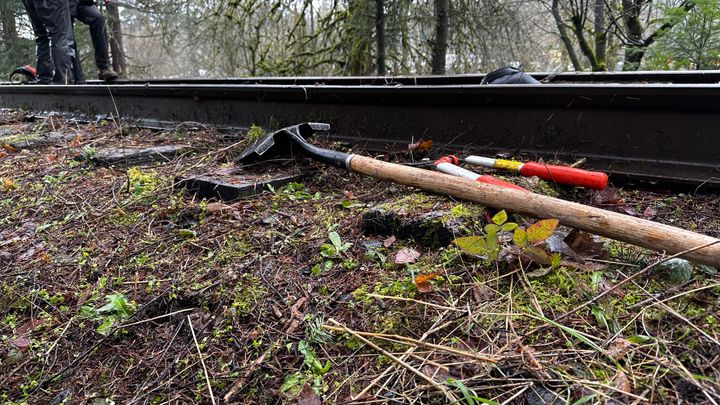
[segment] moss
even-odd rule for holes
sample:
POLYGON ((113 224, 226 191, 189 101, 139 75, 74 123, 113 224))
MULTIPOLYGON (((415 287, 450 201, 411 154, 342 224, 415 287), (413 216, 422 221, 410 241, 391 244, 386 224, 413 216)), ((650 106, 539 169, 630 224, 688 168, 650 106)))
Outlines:
POLYGON ((259 139, 265 135, 265 132, 262 127, 255 125, 251 125, 246 135, 246 139, 250 142, 253 142, 259 139))

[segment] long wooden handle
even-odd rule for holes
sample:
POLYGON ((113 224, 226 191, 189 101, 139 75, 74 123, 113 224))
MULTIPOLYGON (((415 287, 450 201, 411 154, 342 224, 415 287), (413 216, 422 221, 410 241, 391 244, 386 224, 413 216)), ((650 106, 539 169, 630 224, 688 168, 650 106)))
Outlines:
POLYGON ((565 225, 592 233, 668 254, 674 254, 709 244, 716 243, 683 255, 686 259, 720 268, 720 240, 711 237, 682 229, 634 217, 534 193, 496 186, 436 172, 385 162, 358 155, 350 155, 348 167, 353 171, 374 177, 473 202, 537 218, 555 218, 565 225))

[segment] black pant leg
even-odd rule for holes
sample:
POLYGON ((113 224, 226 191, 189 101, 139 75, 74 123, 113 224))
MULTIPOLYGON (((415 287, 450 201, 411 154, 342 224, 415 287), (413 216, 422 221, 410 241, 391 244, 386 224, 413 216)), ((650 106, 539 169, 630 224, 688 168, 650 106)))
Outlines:
POLYGON ((35 38, 36 44, 36 57, 37 81, 43 84, 48 84, 52 82, 54 69, 53 63, 50 50, 50 40, 48 32, 43 24, 32 0, 22 0, 24 6, 30 20, 35 38))
POLYGON ((108 49, 108 43, 105 25, 105 18, 94 4, 79 4, 77 7, 77 19, 82 22, 88 25, 95 53, 95 59, 97 67, 101 70, 109 67, 110 63, 108 49))
POLYGON ((73 82, 73 65, 74 51, 72 47, 74 39, 68 4, 67 0, 33 0, 34 5, 43 24, 49 33, 50 38, 51 52, 55 71, 53 82, 60 84, 69 83, 73 82))

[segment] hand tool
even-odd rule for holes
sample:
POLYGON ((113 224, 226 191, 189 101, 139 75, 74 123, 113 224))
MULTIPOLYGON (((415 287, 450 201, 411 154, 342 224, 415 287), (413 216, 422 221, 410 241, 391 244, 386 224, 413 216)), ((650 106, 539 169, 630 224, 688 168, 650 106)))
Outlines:
POLYGON ((701 263, 720 268, 720 240, 715 238, 672 226, 530 192, 470 180, 432 171, 385 162, 368 157, 320 148, 305 141, 304 137, 312 135, 315 131, 327 131, 331 126, 321 123, 304 123, 281 129, 258 140, 245 150, 237 160, 242 163, 261 158, 272 149, 276 151, 279 147, 284 146, 292 151, 297 150, 316 160, 370 176, 444 195, 448 195, 487 206, 537 218, 556 218, 564 225, 669 254, 682 253, 681 257, 701 263))
POLYGON ((519 186, 496 178, 488 175, 481 175, 458 166, 459 160, 456 156, 448 155, 441 158, 434 162, 434 164, 439 171, 451 175, 465 178, 471 180, 515 189, 525 191, 529 190, 519 186))
POLYGON ((526 163, 510 160, 489 158, 478 156, 469 156, 464 159, 464 162, 475 165, 512 171, 516 171, 525 176, 536 176, 542 179, 560 184, 584 187, 599 190, 606 188, 608 184, 608 175, 602 172, 590 171, 564 166, 546 164, 535 162, 526 162, 526 163))

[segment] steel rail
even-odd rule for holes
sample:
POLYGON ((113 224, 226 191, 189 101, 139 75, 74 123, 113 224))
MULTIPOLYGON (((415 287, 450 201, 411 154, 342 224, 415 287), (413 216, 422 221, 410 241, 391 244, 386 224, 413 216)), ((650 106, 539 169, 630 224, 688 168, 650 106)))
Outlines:
POLYGON ((180 122, 193 121, 214 125, 247 127, 252 124, 276 128, 304 121, 323 121, 333 125, 332 137, 364 146, 397 148, 422 137, 432 137, 437 147, 450 151, 465 149, 485 154, 510 151, 534 158, 540 156, 568 161, 586 157, 589 168, 609 171, 617 178, 627 176, 716 187, 720 186, 720 86, 713 84, 555 84, 506 86, 470 84, 452 85, 377 86, 373 85, 220 84, 182 83, 61 86, 0 86, 0 107, 21 107, 36 111, 57 111, 79 113, 91 116, 117 112, 122 117, 180 122))
MULTIPOLYGON (((436 76, 420 75, 325 77, 317 76, 291 77, 241 77, 219 78, 187 78, 136 80, 123 80, 112 83, 116 85, 133 84, 170 84, 174 85, 185 84, 197 85, 202 84, 223 85, 246 84, 291 85, 313 85, 318 84, 348 86, 367 85, 377 86, 420 85, 437 85, 446 86, 451 85, 480 84, 485 76, 484 74, 465 74, 436 76)), ((553 83, 577 84, 604 83, 650 83, 683 84, 715 84, 720 83, 720 70, 708 71, 646 71, 624 72, 565 72, 556 74, 551 72, 532 72, 526 73, 538 80, 549 80, 553 83)), ((106 83, 98 80, 91 80, 86 83, 92 85, 106 85, 106 83)), ((0 85, 12 85, 8 82, 0 82, 0 85)))

